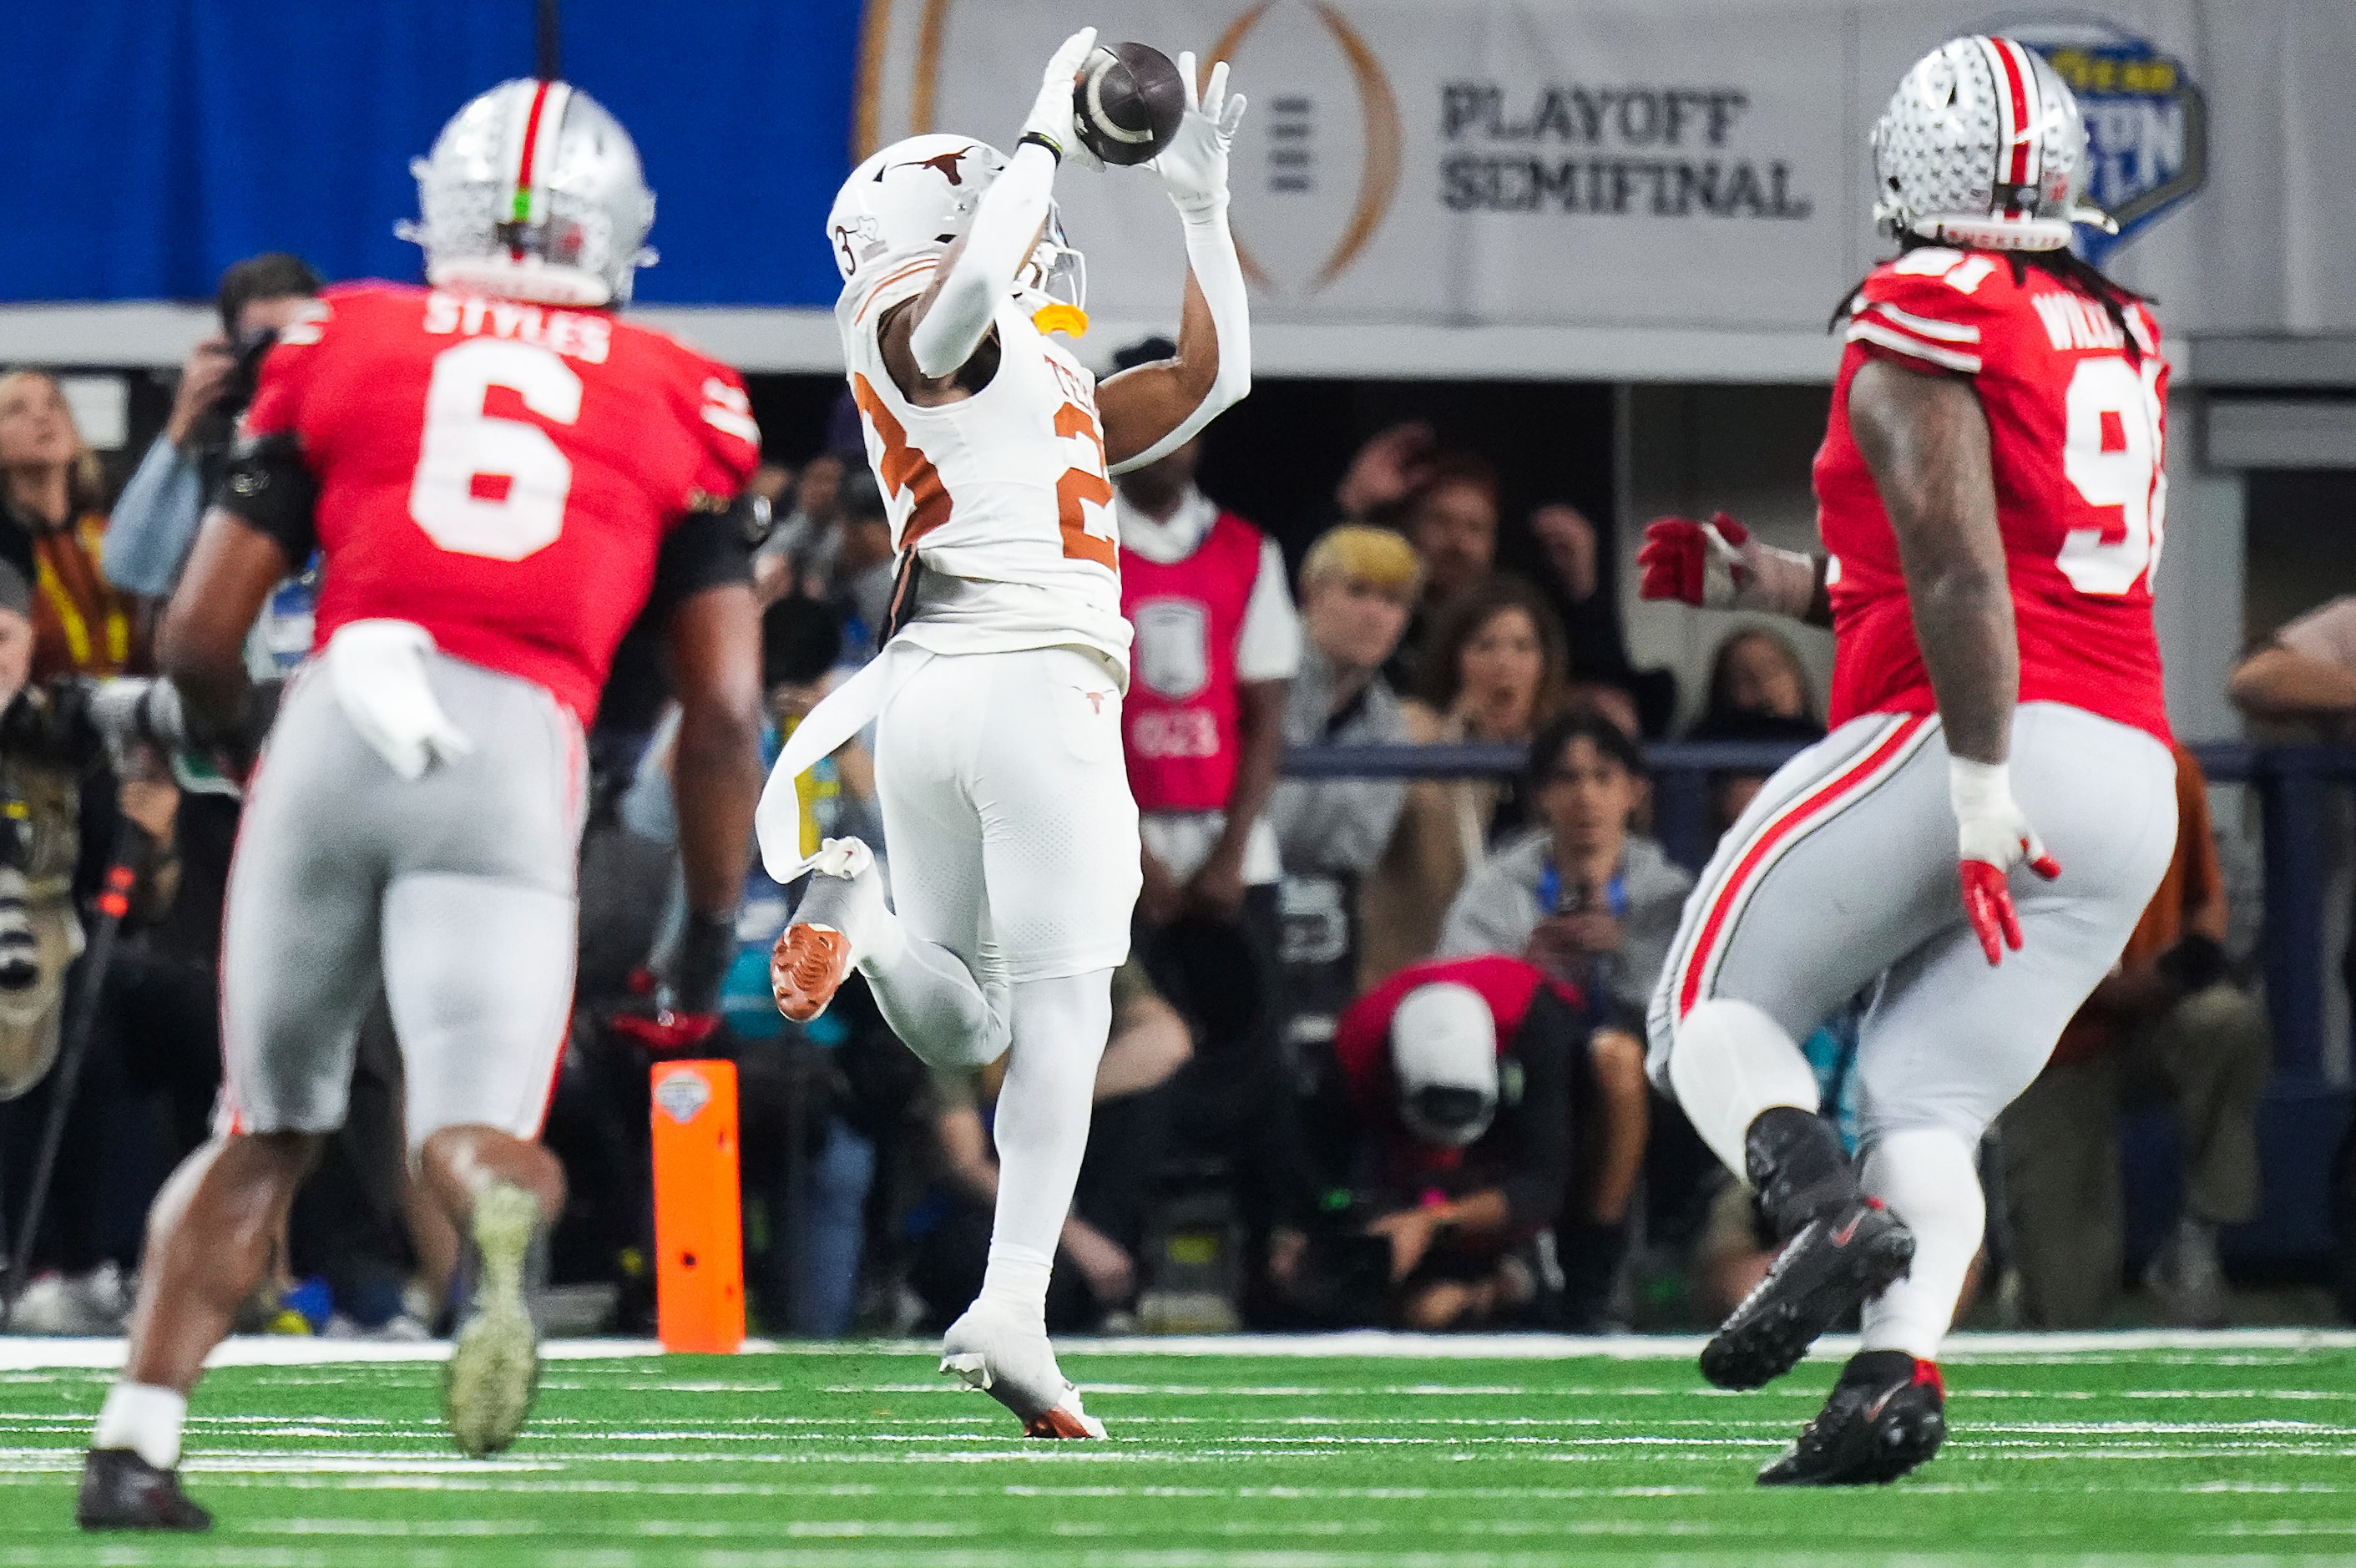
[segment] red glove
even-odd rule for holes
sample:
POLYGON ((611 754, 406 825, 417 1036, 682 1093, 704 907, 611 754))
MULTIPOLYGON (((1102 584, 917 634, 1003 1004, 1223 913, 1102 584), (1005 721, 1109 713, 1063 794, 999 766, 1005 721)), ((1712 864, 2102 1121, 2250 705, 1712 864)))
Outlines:
POLYGON ((1992 968, 1999 963, 2006 948, 2017 952, 2023 947, 2023 934, 2008 886, 2010 867, 2025 862, 2036 875, 2051 882, 2061 875, 2061 865, 2047 851, 2010 793, 2008 768, 1955 757, 1950 759, 1950 800, 1958 822, 1961 892, 1965 911, 1992 968))
POLYGON ((1749 530, 1722 510, 1704 523, 1679 517, 1664 517, 1650 523, 1636 559, 1642 573, 1640 594, 1644 600, 1673 599, 1696 607, 1727 608, 1751 575, 1742 558, 1741 547, 1751 542, 1749 530))

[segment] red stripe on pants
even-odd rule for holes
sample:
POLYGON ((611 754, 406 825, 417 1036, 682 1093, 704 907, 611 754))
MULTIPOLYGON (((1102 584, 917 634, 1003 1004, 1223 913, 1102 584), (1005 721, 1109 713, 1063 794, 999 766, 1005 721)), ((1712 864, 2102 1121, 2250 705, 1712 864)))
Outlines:
POLYGON ((1929 722, 1925 715, 1911 715, 1857 762, 1772 822, 1744 853, 1713 900, 1680 977, 1676 1017, 1681 1021, 1697 1004, 1708 961, 1751 876, 1777 846, 1837 803, 1875 773, 1929 722))

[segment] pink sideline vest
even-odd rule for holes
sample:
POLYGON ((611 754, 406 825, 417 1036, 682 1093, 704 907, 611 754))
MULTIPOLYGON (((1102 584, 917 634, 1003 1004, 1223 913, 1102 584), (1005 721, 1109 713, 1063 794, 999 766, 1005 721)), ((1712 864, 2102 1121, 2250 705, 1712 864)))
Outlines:
POLYGON ((1264 535, 1243 519, 1223 510, 1194 553, 1174 564, 1159 564, 1125 547, 1119 552, 1123 614, 1133 625, 1132 683, 1123 702, 1127 765, 1133 796, 1142 812, 1214 811, 1225 808, 1238 768, 1240 702, 1236 651, 1261 558, 1264 535))

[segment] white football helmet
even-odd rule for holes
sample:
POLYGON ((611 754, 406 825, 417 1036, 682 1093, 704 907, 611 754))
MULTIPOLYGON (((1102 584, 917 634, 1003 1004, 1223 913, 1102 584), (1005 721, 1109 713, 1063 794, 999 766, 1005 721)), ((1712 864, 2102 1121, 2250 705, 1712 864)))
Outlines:
POLYGON ((1874 216, 1884 230, 1972 247, 2028 251, 2059 249, 2070 243, 2073 222, 2086 222, 2116 231, 2109 218, 2080 199, 2088 161, 2086 130, 2073 92, 2042 56, 2012 38, 1976 35, 1952 39, 1921 59, 1903 79, 1870 136, 1879 188, 1874 216))
MULTIPOLYGON (((920 255, 942 253, 968 231, 982 193, 1007 166, 999 150, 975 138, 930 133, 901 140, 863 160, 841 188, 827 220, 828 240, 847 290, 920 255)), ((1084 256, 1067 243, 1057 211, 1052 203, 1041 240, 1016 279, 1015 294, 1037 317, 1056 305, 1067 307, 1085 330, 1086 274, 1084 256)), ((1057 329, 1044 320, 1042 329, 1057 329)))
POLYGON ((445 124, 428 156, 411 164, 419 189, 421 221, 398 225, 396 232, 423 245, 430 284, 552 305, 594 306, 627 301, 637 269, 658 259, 642 242, 654 217, 654 195, 646 188, 634 143, 620 124, 588 94, 562 82, 516 79, 476 97, 445 124))

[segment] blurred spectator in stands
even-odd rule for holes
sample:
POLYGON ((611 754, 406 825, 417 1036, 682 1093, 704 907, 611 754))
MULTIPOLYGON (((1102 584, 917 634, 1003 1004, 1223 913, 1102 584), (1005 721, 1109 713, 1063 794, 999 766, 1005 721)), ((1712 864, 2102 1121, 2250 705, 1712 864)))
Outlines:
MULTIPOLYGON (((1089 1136, 1070 1216, 1065 1223, 1045 1310, 1050 1333, 1087 1332, 1102 1326, 1108 1314, 1128 1310, 1143 1283, 1138 1263, 1151 1189, 1171 1112, 1172 1080, 1191 1054, 1187 1029, 1176 1012, 1157 994, 1134 959, 1114 973, 1112 1033, 1098 1069, 1089 1136)), ((937 1332, 969 1305, 982 1281, 998 1184, 998 1164, 991 1151, 990 1122, 1004 1068, 1003 1058, 977 1073, 935 1073, 928 1117, 934 1134, 936 1173, 933 1191, 907 1218, 914 1242, 908 1282, 926 1305, 926 1328, 937 1332)))
MULTIPOLYGON (((1696 742, 1738 742, 1775 746, 1787 755, 1824 738, 1824 725, 1811 718, 1739 710, 1705 714, 1687 737, 1696 742)), ((1772 767, 1762 767, 1713 770, 1708 776, 1714 834, 1723 835, 1747 810, 1773 770, 1772 767)))
MULTIPOLYGON (((2356 594, 2335 598, 2277 629, 2248 652, 2230 677, 2229 694, 2239 710, 2260 724, 2259 737, 2347 745, 2356 742, 2356 594)), ((2351 993, 2356 986, 2356 821, 2348 789, 2337 788, 2324 790, 2322 952, 2341 983, 2324 985, 2323 1041, 2327 1063, 2350 1035, 2351 993)))
POLYGON ((1531 512, 1527 524, 1537 544, 1546 571, 1543 584, 1565 621, 1569 666, 1577 681, 1616 692, 1632 715, 1643 712, 1642 732, 1660 734, 1674 709, 1675 682, 1665 671, 1634 671, 1626 645, 1614 588, 1604 568, 1597 527, 1583 512, 1564 501, 1543 503, 1531 512))
POLYGON ((2259 1192, 2256 1115, 2268 1074, 2270 1036, 2264 1004, 2235 983, 2224 946, 2229 913, 2201 770, 2191 754, 2178 746, 2178 844, 2169 867, 2113 972, 2101 983, 2063 1034, 2047 1069, 2002 1116, 2006 1180, 2027 1311, 2036 1326, 2075 1329, 2104 1326, 2117 1295, 2125 1245, 2117 1123, 2123 1106, 2155 1099, 2173 1103, 2179 1120, 2185 1167, 2183 1206, 2175 1228, 2143 1277, 2172 1323, 2210 1328, 2226 1322, 2228 1305, 2216 1246, 2219 1230, 2255 1215, 2259 1192))
POLYGON ((1398 504, 1399 529, 1416 551, 1422 567, 1422 587, 1405 638, 1386 671, 1402 690, 1428 684, 1438 659, 1436 646, 1452 609, 1467 593, 1488 579, 1494 566, 1499 515, 1499 478, 1494 467, 1478 455, 1461 451, 1437 451, 1420 466, 1420 482, 1398 504))
POLYGON ((1336 515, 1340 522, 1387 528, 1398 527, 1402 508, 1428 478, 1437 448, 1437 437, 1430 424, 1412 420, 1387 427, 1365 442, 1356 452, 1335 489, 1336 515))
MULTIPOLYGON (((1290 746, 1396 745, 1430 739, 1430 726, 1411 725, 1408 711, 1381 671, 1403 634, 1419 587, 1420 564, 1402 536, 1385 529, 1346 524, 1327 531, 1310 549, 1301 571, 1301 615, 1306 639, 1300 671, 1290 684, 1284 716, 1284 739, 1290 746)), ((1287 779, 1277 786, 1269 814, 1278 832, 1282 865, 1283 954, 1295 1038, 1327 1038, 1339 1011, 1358 993, 1361 950, 1360 879, 1378 863, 1394 838, 1409 784, 1404 779, 1287 779)))
POLYGON ((848 456, 829 449, 814 456, 805 466, 793 488, 793 506, 778 521, 755 557, 755 582, 765 603, 795 593, 823 600, 834 596, 838 558, 842 543, 839 510, 842 483, 855 465, 848 456))
POLYGON ((59 381, 41 371, 20 370, 0 376, 0 558, 17 567, 33 585, 34 647, 30 678, 37 682, 62 673, 114 674, 145 661, 145 648, 131 606, 109 586, 97 565, 108 525, 96 456, 80 435, 59 381))
POLYGON ((1807 722, 1822 729, 1807 671, 1797 652, 1781 634, 1762 627, 1748 627, 1730 633, 1719 644, 1711 661, 1705 712, 1700 722, 1704 726, 1734 714, 1761 714, 1782 720, 1807 722))
POLYGON ((158 600, 167 597, 177 583, 233 438, 237 421, 252 394, 260 360, 278 334, 317 296, 322 282, 308 265, 293 255, 272 252, 237 263, 221 274, 215 301, 222 332, 198 344, 183 369, 164 431, 150 446, 116 504, 105 539, 103 564, 107 580, 124 593, 158 600))
MULTIPOLYGON (((1281 761, 1287 685, 1301 662, 1301 633, 1280 547, 1252 524, 1208 499, 1194 483, 1200 441, 1190 441, 1114 481, 1123 613, 1135 628, 1131 682, 1122 704, 1129 778, 1141 814, 1142 886, 1137 906, 1141 957, 1154 982, 1192 1028, 1196 1056, 1180 1081, 1179 1139, 1189 1151, 1230 1160, 1233 1191, 1263 1237, 1274 1116, 1283 1092, 1279 843, 1267 811, 1281 761)), ((1119 370, 1171 358, 1176 346, 1160 338, 1131 345, 1114 357, 1119 370)))
MULTIPOLYGON (((83 940, 70 887, 75 856, 71 776, 44 761, 31 744, 0 746, 0 799, 27 807, 22 821, 1 817, 0 916, 5 918, 6 942, 0 954, 0 1195, 25 1193, 48 1102, 42 1085, 58 1057, 68 970, 83 940)), ((121 1271, 109 1263, 102 1273, 91 1226, 61 1246, 54 1224, 43 1235, 48 1250, 35 1252, 35 1266, 51 1269, 65 1260, 75 1272, 70 1279, 53 1275, 17 1316, 34 1333, 105 1333, 118 1327, 127 1296, 121 1271)), ((15 565, 0 560, 0 710, 16 703, 29 671, 33 640, 29 585, 15 565)), ((96 1189, 80 1163, 67 1160, 58 1187, 96 1189)), ((22 719, 37 711, 32 700, 16 706, 10 717, 22 719)), ((12 1236, 21 1216, 12 1208, 4 1214, 12 1236)))
POLYGON ((1612 724, 1633 740, 1640 741, 1645 732, 1639 699, 1628 687, 1615 682, 1599 681, 1573 681, 1566 692, 1565 710, 1593 714, 1612 724))
POLYGON ((876 652, 888 611, 895 574, 895 559, 890 522, 882 491, 872 472, 863 467, 846 476, 840 489, 838 503, 841 542, 837 560, 836 607, 843 614, 846 653, 854 662, 863 662, 876 652))
MULTIPOLYGON (((1406 705, 1410 732, 1418 740, 1526 746, 1537 731, 1565 706, 1567 685, 1559 624, 1540 593, 1518 579, 1494 575, 1465 593, 1439 630, 1420 697, 1406 705)), ((1519 779, 1506 778, 1419 779, 1412 785, 1393 847, 1365 886, 1367 972, 1380 976, 1434 951, 1443 914, 1458 889, 1495 847, 1527 825, 1527 806, 1519 779)))
POLYGON ((1692 877, 1667 859, 1657 843, 1629 832, 1630 818, 1644 792, 1644 764, 1633 741, 1615 725, 1597 714, 1573 713, 1551 722, 1531 746, 1526 785, 1543 823, 1506 845, 1465 882, 1448 912, 1440 944, 1441 954, 1505 953, 1519 956, 1611 1006, 1615 1022, 1641 1035, 1645 1010, 1667 954, 1692 877))
MULTIPOLYGON (((1558 1322, 1589 1332, 1610 1325, 1613 1283, 1625 1250, 1626 1214, 1644 1151, 1647 1112, 1642 1042, 1625 1030, 1597 1026, 1580 993, 1512 958, 1481 957, 1414 964, 1371 992, 1345 1012, 1335 1037, 1342 1139, 1328 1159, 1351 1202, 1346 1212, 1386 1249, 1393 1318, 1403 1326, 1426 1330, 1479 1327, 1515 1316, 1554 1282, 1532 1242, 1551 1227, 1561 1275, 1558 1322)), ((1328 1221, 1280 1249, 1279 1276, 1299 1299, 1321 1294, 1320 1277, 1335 1272, 1321 1254, 1347 1253, 1350 1243, 1328 1221)))

